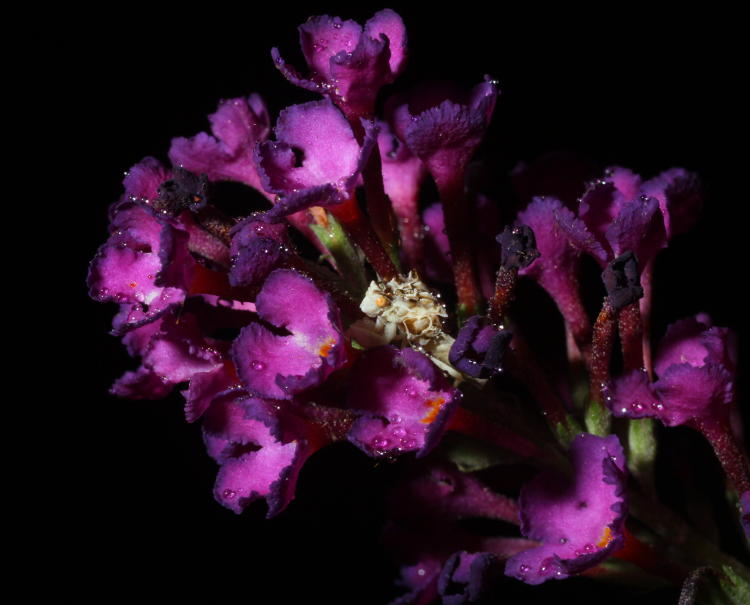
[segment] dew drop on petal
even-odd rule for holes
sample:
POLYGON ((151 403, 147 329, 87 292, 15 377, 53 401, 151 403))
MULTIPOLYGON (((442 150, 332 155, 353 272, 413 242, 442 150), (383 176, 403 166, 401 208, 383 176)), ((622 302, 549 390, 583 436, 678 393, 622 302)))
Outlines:
POLYGON ((257 360, 253 360, 250 364, 251 369, 258 371, 262 371, 266 368, 266 364, 264 362, 257 360))

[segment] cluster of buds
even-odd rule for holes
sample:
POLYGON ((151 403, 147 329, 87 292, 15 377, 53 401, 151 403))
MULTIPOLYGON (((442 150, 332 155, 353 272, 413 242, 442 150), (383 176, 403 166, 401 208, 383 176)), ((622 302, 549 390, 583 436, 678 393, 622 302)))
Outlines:
POLYGON ((695 222, 703 199, 697 177, 677 168, 647 180, 622 167, 606 168, 594 182, 578 182, 566 167, 547 160, 517 169, 511 179, 524 206, 509 222, 473 179, 470 163, 490 124, 499 93, 497 82, 487 76, 469 91, 444 83, 428 83, 386 99, 384 116, 374 114, 379 92, 405 69, 407 44, 406 28, 397 13, 383 9, 363 25, 334 17, 314 17, 298 29, 308 73, 295 69, 273 48, 274 63, 291 83, 323 97, 281 110, 274 126, 260 95, 222 101, 210 119, 212 132, 172 140, 168 165, 148 157, 127 171, 122 198, 110 208, 111 234, 90 265, 88 284, 94 300, 118 303, 112 331, 141 364, 115 381, 111 392, 126 398, 163 398, 181 386, 187 422, 201 422, 207 453, 220 465, 213 494, 220 504, 240 514, 255 500, 266 500, 269 517, 281 513, 294 497, 297 479, 310 455, 332 443, 346 441, 374 459, 402 463, 407 471, 392 493, 384 539, 402 564, 404 594, 395 603, 467 603, 484 598, 504 575, 532 585, 589 572, 607 578, 612 556, 670 581, 706 564, 722 569, 724 593, 731 598, 749 585, 746 569, 721 554, 708 561, 699 536, 682 541, 683 557, 670 566, 655 564, 660 546, 685 532, 657 501, 654 488, 655 419, 670 427, 684 424, 705 434, 722 464, 745 532, 750 512, 750 471, 733 421, 737 347, 732 332, 701 315, 673 323, 652 356, 649 330, 655 255, 695 222), (514 316, 520 279, 534 280, 557 304, 567 336, 568 368, 562 373, 542 365, 514 316), (269 201, 267 210, 234 217, 224 212, 212 185, 219 181, 239 182, 260 192, 269 201), (586 310, 579 267, 585 255, 600 265, 606 295, 595 319, 586 310), (466 517, 498 519, 519 527, 514 536, 479 535, 460 524, 466 517), (512 481, 484 484, 480 471, 504 472, 503 449, 522 463, 509 477, 536 468, 520 488, 512 481), (440 202, 428 206, 420 196, 428 177, 435 183, 440 202), (302 238, 322 254, 306 259, 302 238))

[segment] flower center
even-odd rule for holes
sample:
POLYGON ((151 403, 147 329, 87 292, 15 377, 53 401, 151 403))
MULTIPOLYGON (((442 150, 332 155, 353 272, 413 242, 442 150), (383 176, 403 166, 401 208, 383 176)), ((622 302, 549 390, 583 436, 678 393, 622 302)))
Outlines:
POLYGON ((443 337, 442 318, 447 317, 447 311, 439 299, 439 295, 432 292, 412 270, 408 275, 395 277, 387 282, 371 282, 360 307, 365 314, 376 320, 376 324, 384 333, 390 342, 399 338, 419 347, 423 347, 443 337))

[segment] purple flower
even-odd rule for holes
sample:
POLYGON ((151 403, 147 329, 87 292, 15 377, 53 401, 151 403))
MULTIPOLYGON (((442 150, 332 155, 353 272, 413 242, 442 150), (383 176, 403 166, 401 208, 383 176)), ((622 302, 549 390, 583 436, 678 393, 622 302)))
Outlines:
POLYGON ((452 365, 465 374, 477 378, 486 378, 503 371, 503 358, 507 350, 512 334, 507 330, 500 330, 481 316, 473 316, 467 320, 461 329, 449 353, 449 359, 452 365))
POLYGON ((305 461, 315 449, 310 439, 312 435, 302 420, 294 418, 290 412, 279 412, 271 402, 253 398, 243 398, 241 391, 229 391, 215 396, 204 416, 203 430, 207 453, 221 465, 214 488, 214 495, 221 504, 239 514, 256 499, 263 498, 268 502, 268 518, 282 511, 293 498, 298 474, 305 461))
POLYGON ((435 203, 425 209, 423 213, 423 221, 425 226, 424 257, 425 274, 432 280, 441 283, 451 283, 452 277, 450 246, 446 231, 444 213, 440 203, 435 203))
POLYGON ((248 391, 255 396, 276 399, 289 399, 295 394, 322 383, 329 374, 343 365, 347 358, 339 312, 329 293, 320 290, 310 278, 292 270, 278 269, 267 278, 256 300, 256 307, 259 318, 276 329, 272 329, 261 323, 252 323, 244 328, 232 345, 232 355, 238 374, 248 391))
POLYGON ((655 255, 659 249, 666 246, 666 234, 658 200, 652 197, 643 196, 629 198, 616 187, 617 176, 593 182, 581 198, 578 214, 579 220, 560 220, 559 225, 567 234, 573 245, 591 255, 604 267, 610 261, 626 251, 634 251, 641 266, 645 266, 655 255))
POLYGON ((229 273, 229 281, 232 286, 253 286, 262 284, 271 271, 286 264, 294 255, 291 242, 288 236, 286 224, 282 223, 270 224, 251 215, 233 228, 231 232, 231 267, 229 273))
POLYGON ((573 477, 568 479, 549 471, 542 473, 523 487, 520 498, 521 531, 523 535, 542 544, 512 557, 507 563, 505 573, 529 584, 539 584, 550 579, 563 579, 597 565, 624 544, 623 527, 626 514, 625 491, 625 460, 623 450, 615 435, 604 438, 582 433, 571 444, 570 453, 573 470, 573 477))
POLYGON ((616 380, 610 391, 609 405, 615 415, 634 418, 645 417, 656 417, 668 426, 675 426, 706 418, 724 418, 728 412, 728 405, 733 398, 736 363, 736 343, 732 333, 726 328, 712 327, 710 318, 702 314, 676 322, 669 327, 657 350, 654 367, 658 380, 652 385, 643 371, 639 371, 628 374, 616 380))
POLYGON ((440 188, 442 184, 453 183, 463 175, 466 165, 484 136, 493 113, 498 92, 494 82, 487 78, 468 93, 455 87, 444 84, 433 84, 414 91, 407 97, 397 97, 391 100, 392 123, 397 134, 408 145, 412 152, 424 162, 440 188))
POLYGON ((110 237, 100 249, 90 265, 88 280, 90 294, 95 300, 121 303, 121 311, 115 319, 114 332, 121 333, 157 319, 171 308, 184 301, 195 264, 187 249, 189 236, 177 223, 155 212, 147 203, 157 198, 160 184, 169 179, 170 174, 154 158, 147 158, 130 169, 124 181, 125 195, 111 210, 110 237))
POLYGON ((192 172, 206 174, 210 180, 229 180, 241 182, 262 191, 260 180, 253 159, 254 146, 268 137, 270 121, 266 107, 261 97, 255 93, 246 98, 236 98, 223 101, 219 104, 217 111, 209 116, 213 136, 203 132, 189 139, 181 137, 173 139, 169 153, 169 158, 175 166, 180 166, 192 172))
POLYGON ((437 442, 444 431, 460 399, 460 394, 425 355, 408 348, 400 350, 389 345, 369 350, 362 354, 352 371, 348 397, 348 407, 363 414, 352 427, 349 436, 350 441, 372 456, 416 451, 418 457, 425 456, 437 442))
POLYGON ((112 385, 111 392, 118 396, 133 399, 154 399, 164 397, 169 394, 175 385, 190 380, 194 374, 213 371, 223 364, 223 343, 205 337, 201 331, 197 317, 189 313, 178 314, 170 311, 156 321, 145 324, 129 332, 122 339, 131 355, 141 357, 141 366, 135 371, 128 371, 112 385))
POLYGON ((561 228, 565 230, 573 245, 594 257, 603 267, 611 260, 627 251, 634 252, 642 270, 672 236, 688 229, 696 219, 702 200, 700 185, 696 176, 682 169, 672 169, 644 183, 639 176, 626 168, 616 167, 607 170, 604 178, 591 182, 579 201, 578 222, 568 219, 559 221, 561 228))
POLYGON ((312 17, 304 24, 299 27, 300 45, 310 71, 309 77, 304 77, 284 61, 276 47, 272 51, 272 56, 277 66, 286 78, 295 85, 327 96, 350 117, 371 117, 378 90, 385 84, 392 82, 403 70, 406 57, 406 33, 403 22, 397 13, 388 8, 376 13, 363 27, 351 20, 342 21, 339 17, 322 16, 312 17))
POLYGON ((361 177, 361 173, 376 142, 377 128, 373 122, 362 121, 365 134, 363 142, 359 143, 349 123, 341 112, 327 100, 322 100, 289 107, 280 113, 274 132, 277 140, 264 142, 256 148, 256 162, 265 190, 281 195, 279 202, 265 215, 264 220, 271 221, 314 205, 327 206, 341 203, 351 198, 361 177))
POLYGON ((384 189, 389 198, 398 221, 404 255, 412 268, 421 269, 423 255, 422 246, 423 233, 418 206, 420 187, 426 175, 426 169, 420 159, 413 155, 406 144, 401 141, 391 130, 387 122, 379 122, 378 146, 380 154, 384 189))

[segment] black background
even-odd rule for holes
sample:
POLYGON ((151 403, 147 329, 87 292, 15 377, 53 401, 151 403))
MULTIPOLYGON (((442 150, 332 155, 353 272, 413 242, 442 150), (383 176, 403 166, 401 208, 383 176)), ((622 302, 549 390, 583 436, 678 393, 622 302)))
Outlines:
MULTIPOLYGON (((65 170, 56 198, 66 222, 66 303, 73 302, 65 338, 74 338, 75 354, 57 351, 67 370, 59 435, 64 443, 64 469, 55 464, 60 496, 44 513, 61 533, 54 561, 65 568, 65 591, 87 598, 129 594, 147 597, 194 597, 241 602, 384 603, 395 594, 391 584, 397 572, 378 543, 383 491, 396 471, 377 464, 344 445, 316 454, 302 473, 296 499, 281 517, 266 522, 262 504, 238 517, 214 503, 211 492, 216 467, 203 450, 198 427, 184 424, 179 395, 157 402, 128 402, 107 396, 108 385, 131 364, 118 341, 107 334, 114 308, 88 300, 84 282, 87 263, 106 236, 106 207, 120 195, 122 172, 148 154, 165 159, 171 137, 204 131, 218 99, 260 91, 274 114, 286 105, 315 98, 287 83, 271 64, 270 46, 279 45, 285 58, 301 65, 294 28, 310 15, 328 13, 365 21, 380 5, 325 3, 301 8, 276 5, 160 12, 133 5, 101 13, 66 11, 47 36, 50 75, 47 102, 60 129, 57 167, 65 170)), ((410 40, 409 70, 391 89, 427 78, 455 79, 468 86, 488 73, 499 80, 502 93, 485 148, 496 158, 497 177, 502 180, 515 163, 549 150, 574 149, 607 164, 625 165, 648 177, 675 165, 695 170, 703 177, 709 194, 697 230, 674 241, 658 260, 655 290, 655 332, 660 335, 667 322, 702 310, 711 313, 718 324, 740 328, 745 275, 746 121, 741 111, 739 43, 732 30, 732 15, 685 10, 661 16, 631 4, 587 11, 537 6, 511 10, 464 2, 442 9, 392 5, 405 19, 410 40)), ((586 581, 573 580, 533 589, 508 581, 506 601, 556 602, 565 595, 581 602, 617 601, 622 593, 586 581)))

